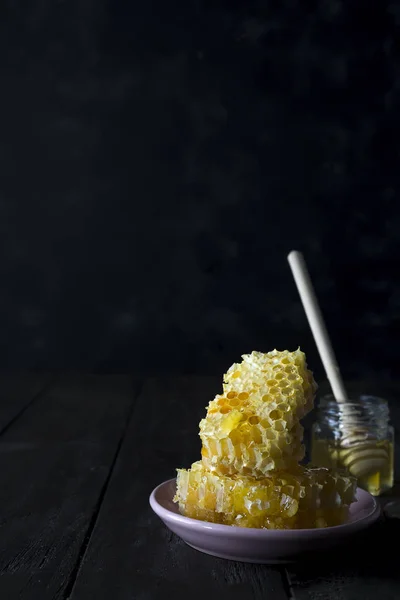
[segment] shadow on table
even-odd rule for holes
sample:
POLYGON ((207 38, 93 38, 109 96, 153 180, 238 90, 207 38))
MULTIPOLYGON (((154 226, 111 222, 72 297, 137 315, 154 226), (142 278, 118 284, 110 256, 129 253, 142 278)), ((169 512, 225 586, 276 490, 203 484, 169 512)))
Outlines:
POLYGON ((398 554, 398 548, 400 532, 400 519, 392 519, 381 521, 375 524, 367 531, 357 534, 351 542, 337 547, 333 550, 305 557, 302 561, 288 567, 289 572, 293 574, 299 580, 346 578, 346 576, 357 577, 369 577, 389 579, 400 583, 400 566, 398 554))

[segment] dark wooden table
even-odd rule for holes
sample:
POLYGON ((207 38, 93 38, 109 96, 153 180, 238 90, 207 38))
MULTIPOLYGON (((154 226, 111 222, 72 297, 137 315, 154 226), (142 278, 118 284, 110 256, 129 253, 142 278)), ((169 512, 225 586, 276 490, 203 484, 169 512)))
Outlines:
MULTIPOLYGON (((190 599, 249 600, 253 599, 342 600, 400 600, 399 521, 382 522, 350 546, 345 547, 333 555, 323 554, 311 562, 285 567, 258 566, 220 560, 194 551, 167 530, 148 505, 149 494, 155 485, 172 476, 176 466, 189 466, 199 455, 198 422, 209 399, 219 390, 220 382, 212 377, 166 377, 143 379, 127 376, 11 374, 0 377, 0 600, 43 600, 58 599, 83 600, 133 600, 190 599)), ((391 400, 394 424, 400 426, 400 386, 380 386, 364 383, 360 389, 383 394, 391 400)), ((400 462, 399 450, 396 446, 397 466, 400 462)))

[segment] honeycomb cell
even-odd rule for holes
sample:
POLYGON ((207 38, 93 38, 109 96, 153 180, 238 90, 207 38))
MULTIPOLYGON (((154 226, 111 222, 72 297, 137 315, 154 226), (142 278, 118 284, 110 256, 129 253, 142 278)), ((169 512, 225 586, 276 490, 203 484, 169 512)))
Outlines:
POLYGON ((281 392, 283 396, 288 397, 293 396, 293 390, 288 386, 284 387, 286 388, 281 389, 281 392))
POLYGON ((278 419, 273 423, 273 427, 275 430, 276 431, 280 432, 285 430, 286 428, 286 424, 284 420, 280 419, 278 419))
POLYGON ((269 414, 269 418, 273 420, 273 421, 282 419, 283 415, 282 411, 281 411, 277 409, 273 409, 269 414))
POLYGON ((261 444, 263 440, 261 432, 259 428, 255 427, 253 427, 250 435, 252 442, 254 442, 256 444, 261 444))
POLYGON ((294 373, 290 373, 289 375, 288 373, 287 379, 290 381, 300 381, 301 378, 300 378, 298 374, 294 373))

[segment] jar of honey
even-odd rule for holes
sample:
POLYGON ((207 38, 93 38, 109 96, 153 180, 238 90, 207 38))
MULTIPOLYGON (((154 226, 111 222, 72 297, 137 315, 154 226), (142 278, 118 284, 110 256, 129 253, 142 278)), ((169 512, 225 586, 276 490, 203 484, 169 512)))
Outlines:
POLYGON ((392 488, 394 473, 394 430, 389 422, 390 418, 388 402, 380 397, 369 395, 362 395, 350 398, 348 402, 338 403, 332 395, 326 395, 321 398, 317 408, 317 417, 312 427, 311 450, 311 461, 313 465, 337 469, 344 469, 357 478, 359 487, 363 488, 373 495, 378 496, 392 488))

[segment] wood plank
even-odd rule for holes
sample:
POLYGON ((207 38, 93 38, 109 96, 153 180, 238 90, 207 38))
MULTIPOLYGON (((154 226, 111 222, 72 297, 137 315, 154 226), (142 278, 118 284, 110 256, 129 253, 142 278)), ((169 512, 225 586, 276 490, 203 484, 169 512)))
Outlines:
POLYGON ((46 394, 39 397, 19 418, 18 426, 7 431, 4 437, 4 441, 11 442, 30 441, 28 442, 46 443, 75 441, 109 442, 114 443, 120 432, 120 423, 126 416, 128 396, 131 398, 133 382, 129 376, 112 375, 68 374, 59 376, 46 394), (46 417, 42 419, 33 418, 42 412, 46 417))
POLYGON ((221 386, 220 380, 212 378, 192 378, 153 379, 147 382, 139 398, 92 536, 71 596, 71 600, 87 600, 87 598, 125 600, 161 600, 169 595, 177 599, 217 597, 221 600, 259 600, 269 597, 280 600, 288 598, 280 569, 249 565, 221 560, 196 552, 172 535, 152 512, 148 503, 149 494, 155 485, 174 475, 176 466, 187 466, 199 458, 200 442, 198 435, 198 422, 205 411, 204 407, 221 386))
POLYGON ((134 396, 132 382, 128 378, 76 377, 58 383, 28 408, 0 439, 0 598, 27 600, 35 598, 42 600, 64 599, 69 592, 69 587, 79 563, 80 553, 84 551, 95 521, 123 435, 134 396), (92 421, 89 417, 90 410, 94 411, 92 421))
POLYGON ((52 379, 50 375, 37 373, 17 372, 12 373, 0 373, 0 433, 16 418, 18 418, 29 404, 42 392, 52 379))
POLYGON ((288 568, 288 576, 294 600, 377 600, 397 600, 400 596, 400 575, 398 557, 396 550, 400 532, 400 524, 392 520, 380 523, 367 532, 333 552, 323 554, 310 559, 308 563, 293 565, 288 568))

